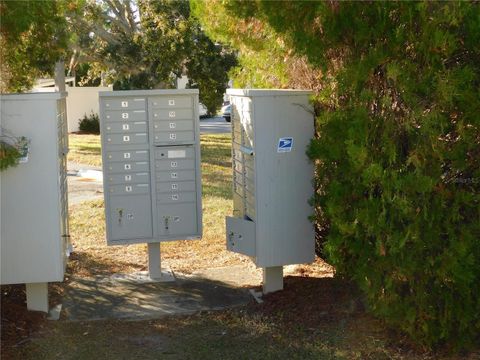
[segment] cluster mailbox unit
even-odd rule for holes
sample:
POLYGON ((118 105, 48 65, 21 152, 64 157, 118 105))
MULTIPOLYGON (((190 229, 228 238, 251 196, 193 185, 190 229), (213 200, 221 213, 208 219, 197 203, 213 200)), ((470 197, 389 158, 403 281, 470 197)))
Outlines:
POLYGON ((309 201, 313 195, 313 166, 306 154, 306 149, 314 133, 313 109, 309 103, 310 92, 293 90, 270 90, 230 89, 226 91, 230 97, 232 108, 231 119, 232 129, 233 194, 234 209, 232 217, 226 217, 227 249, 250 256, 258 266, 264 268, 264 293, 283 289, 283 265, 310 262, 314 260, 314 229, 308 218, 314 213, 309 201))
POLYGON ((68 204, 66 158, 68 150, 67 122, 66 117, 66 93, 56 93, 40 93, 1 95, 0 138, 7 143, 22 137, 29 140, 28 151, 17 166, 5 169, 0 172, 1 221, 1 284, 26 283, 27 309, 48 312, 48 282, 63 281, 66 264, 71 248, 68 225, 68 204))
POLYGON ((160 242, 185 239, 200 239, 202 232, 202 217, 200 169, 200 154, 198 100, 198 90, 149 90, 100 92, 102 155, 103 161, 107 243, 111 245, 141 243, 149 243, 149 269, 151 278, 161 276, 159 256, 160 242))

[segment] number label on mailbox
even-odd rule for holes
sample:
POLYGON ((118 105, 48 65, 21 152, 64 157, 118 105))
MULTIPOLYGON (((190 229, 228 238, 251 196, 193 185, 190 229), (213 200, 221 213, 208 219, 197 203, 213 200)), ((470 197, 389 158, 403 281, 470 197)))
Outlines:
POLYGON ((121 107, 128 107, 128 101, 122 101, 121 103, 121 107))
POLYGON ((179 165, 178 164, 176 161, 172 161, 171 163, 171 167, 174 168, 175 168, 179 165))
POLYGON ((169 117, 172 118, 176 117, 176 115, 175 111, 170 111, 169 113, 169 117))
POLYGON ((131 157, 131 153, 129 152, 125 152, 124 155, 125 160, 126 159, 130 159, 131 157))
POLYGON ((129 117, 129 113, 122 113, 122 119, 128 119, 129 117))
POLYGON ((170 130, 171 129, 175 129, 176 127, 176 123, 169 123, 170 130))
POLYGON ((124 167, 125 170, 131 170, 131 164, 125 164, 124 167))
POLYGON ((125 175, 125 181, 131 181, 132 180, 132 176, 130 175, 125 175))
POLYGON ((171 173, 171 178, 174 179, 176 179, 178 176, 178 174, 174 172, 171 173))
POLYGON ((178 184, 171 184, 171 189, 173 190, 177 190, 178 188, 178 184))
POLYGON ((171 198, 173 199, 171 200, 177 201, 179 199, 178 194, 173 194, 171 198))
POLYGON ((170 99, 168 102, 169 106, 174 106, 175 104, 175 100, 174 99, 170 99))
POLYGON ((124 136, 123 137, 123 141, 125 142, 129 142, 130 140, 130 136, 126 135, 124 136))
POLYGON ((123 124, 122 126, 123 130, 129 130, 129 124, 123 124))
POLYGON ((132 186, 126 186, 125 189, 126 192, 132 192, 132 186))
POLYGON ((174 134, 170 134, 169 137, 171 140, 175 140, 176 138, 176 134, 172 133, 174 134))

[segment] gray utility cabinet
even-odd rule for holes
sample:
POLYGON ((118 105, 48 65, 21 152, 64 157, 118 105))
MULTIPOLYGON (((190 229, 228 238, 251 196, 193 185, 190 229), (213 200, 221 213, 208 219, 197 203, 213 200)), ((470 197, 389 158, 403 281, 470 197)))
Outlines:
POLYGON ((63 281, 66 264, 71 248, 69 237, 68 214, 68 200, 66 158, 68 150, 68 141, 66 111, 66 93, 32 93, 24 94, 1 95, 0 118, 0 137, 7 143, 21 137, 26 137, 29 141, 28 156, 23 158, 17 166, 8 168, 0 172, 0 191, 1 205, 0 209, 1 269, 1 284, 13 284, 26 283, 27 301, 27 309, 48 312, 48 282, 63 281))
POLYGON ((202 233, 202 219, 200 165, 200 151, 198 101, 198 90, 152 90, 100 92, 100 112, 105 201, 107 244, 112 245, 138 243, 157 243, 163 241, 200 238, 202 233))
POLYGON ((226 91, 230 96, 232 107, 232 151, 233 173, 233 198, 234 204, 233 217, 227 217, 227 249, 250 256, 259 267, 277 267, 285 265, 310 262, 314 260, 314 229, 308 217, 314 213, 309 201, 313 194, 312 182, 314 169, 306 154, 307 146, 314 133, 313 110, 308 101, 310 92, 290 90, 270 90, 230 89, 226 91))

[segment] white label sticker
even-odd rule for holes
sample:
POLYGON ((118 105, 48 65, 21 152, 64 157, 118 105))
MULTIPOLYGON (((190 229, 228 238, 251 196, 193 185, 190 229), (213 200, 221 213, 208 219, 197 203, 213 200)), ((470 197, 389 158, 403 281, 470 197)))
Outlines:
POLYGON ((171 178, 174 179, 176 179, 178 176, 178 174, 173 172, 171 174, 171 178))
POLYGON ((126 186, 125 189, 126 192, 131 192, 132 190, 132 186, 126 186))
POLYGON ((125 181, 131 181, 132 177, 131 175, 125 175, 125 181))
POLYGON ((174 118, 176 115, 175 111, 170 111, 169 113, 169 117, 174 118))
POLYGON ((122 119, 128 119, 129 118, 129 114, 127 113, 122 113, 122 119))
POLYGON ((169 150, 168 153, 168 158, 185 158, 186 156, 186 150, 169 150))
POLYGON ((178 188, 178 184, 171 184, 171 189, 173 190, 177 190, 178 188))
POLYGON ((172 99, 168 101, 169 106, 174 106, 175 104, 175 100, 172 99))
POLYGON ((176 127, 176 123, 169 123, 170 130, 171 129, 175 129, 176 127))
POLYGON ((128 107, 128 101, 122 101, 121 104, 122 107, 128 107))
POLYGON ((129 142, 130 140, 130 136, 126 135, 128 136, 123 136, 123 141, 125 142, 129 142))
POLYGON ((129 152, 125 152, 124 154, 124 158, 126 159, 130 159, 131 158, 131 154, 129 152))
POLYGON ((176 161, 172 161, 171 163, 171 167, 174 168, 175 168, 179 165, 178 164, 176 161))
POLYGON ((129 130, 129 124, 123 124, 122 126, 123 130, 129 130))
POLYGON ((131 170, 131 164, 125 164, 124 167, 125 170, 131 170))
POLYGON ((174 194, 171 196, 172 200, 177 201, 179 197, 178 198, 178 194, 174 194))
POLYGON ((170 134, 169 137, 171 140, 175 140, 176 138, 176 134, 170 134))

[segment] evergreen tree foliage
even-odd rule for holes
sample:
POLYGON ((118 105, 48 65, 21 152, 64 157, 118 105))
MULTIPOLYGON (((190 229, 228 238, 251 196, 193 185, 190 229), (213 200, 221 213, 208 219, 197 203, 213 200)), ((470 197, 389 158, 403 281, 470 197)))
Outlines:
POLYGON ((1 72, 0 81, 0 92, 19 92, 30 88, 36 78, 45 73, 52 73, 55 62, 65 55, 68 38, 66 30, 67 26, 64 16, 64 3, 55 1, 38 1, 26 0, 22 1, 6 0, 0 0, 0 68, 1 72))
MULTIPOLYGON (((315 204, 320 208, 316 221, 332 224, 324 247, 329 259, 340 275, 354 279, 366 295, 371 311, 426 345, 451 344, 459 348, 480 341, 480 96, 480 4, 476 2, 307 2, 297 1, 275 2, 263 1, 241 2, 225 0, 221 2, 194 2, 194 11, 211 36, 230 43, 241 52, 240 86, 245 77, 268 79, 270 68, 263 64, 265 54, 270 50, 271 62, 279 71, 275 76, 280 84, 298 84, 298 75, 281 66, 282 55, 286 62, 306 58, 310 71, 319 71, 321 75, 311 77, 309 88, 317 90, 313 100, 318 113, 316 120, 317 134, 308 151, 317 168, 315 204), (254 35, 245 29, 260 29, 254 35), (258 46, 259 57, 251 59, 258 46)), ((273 81, 251 81, 252 85, 273 86, 273 81)))
POLYGON ((71 13, 72 25, 77 36, 73 47, 74 53, 73 64, 90 63, 86 81, 99 77, 100 73, 106 74, 106 81, 114 84, 114 89, 139 89, 172 88, 177 77, 187 75, 190 81, 189 85, 200 89, 200 100, 207 108, 210 113, 214 113, 221 105, 228 80, 227 73, 232 66, 236 65, 236 58, 234 53, 223 46, 215 44, 204 34, 197 21, 190 16, 190 6, 187 1, 149 0, 129 0, 121 2, 104 0, 100 1, 88 0, 78 0, 74 9, 71 13))

